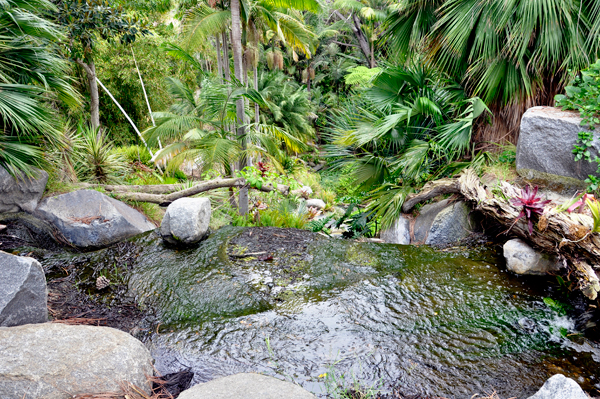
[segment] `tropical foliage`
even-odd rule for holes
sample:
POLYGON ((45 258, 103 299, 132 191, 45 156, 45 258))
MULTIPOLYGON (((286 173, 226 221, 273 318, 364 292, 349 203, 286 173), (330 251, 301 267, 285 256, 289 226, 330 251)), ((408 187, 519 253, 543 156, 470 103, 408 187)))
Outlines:
POLYGON ((552 0, 542 2, 525 0, 504 1, 474 0, 435 0, 431 1, 409 0, 390 15, 386 23, 385 39, 392 49, 404 60, 410 59, 413 52, 423 52, 431 64, 463 85, 469 94, 478 96, 491 106, 496 115, 495 128, 498 134, 511 134, 514 141, 523 110, 534 105, 552 105, 554 96, 569 79, 569 71, 582 69, 599 56, 600 42, 597 38, 600 31, 600 6, 597 2, 552 0))
POLYGON ((63 36, 58 26, 43 18, 42 13, 57 11, 50 1, 42 0, 23 1, 17 0, 6 0, 0 9, 0 115, 2 126, 0 137, 0 165, 15 174, 18 170, 32 173, 31 164, 40 166, 43 162, 43 146, 56 140, 58 136, 58 127, 47 100, 52 99, 71 105, 76 105, 79 100, 68 79, 69 69, 67 62, 59 55, 57 43, 63 36))

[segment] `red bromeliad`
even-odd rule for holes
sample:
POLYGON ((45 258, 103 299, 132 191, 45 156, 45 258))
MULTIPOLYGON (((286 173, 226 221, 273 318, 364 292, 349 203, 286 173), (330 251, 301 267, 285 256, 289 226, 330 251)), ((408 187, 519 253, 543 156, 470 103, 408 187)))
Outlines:
POLYGON ((549 200, 542 201, 542 197, 537 197, 538 188, 536 185, 532 191, 530 186, 527 186, 521 189, 521 197, 511 199, 512 204, 517 207, 522 207, 521 211, 515 222, 519 220, 520 218, 525 216, 528 221, 529 232, 532 234, 533 230, 532 214, 542 215, 545 204, 552 202, 549 200))

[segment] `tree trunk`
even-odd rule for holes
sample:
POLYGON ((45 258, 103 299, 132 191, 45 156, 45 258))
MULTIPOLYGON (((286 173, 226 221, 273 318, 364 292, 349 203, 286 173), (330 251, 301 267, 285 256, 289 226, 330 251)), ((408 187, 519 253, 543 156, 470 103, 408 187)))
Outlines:
POLYGON ((96 72, 95 65, 92 58, 90 56, 85 62, 79 58, 77 62, 85 71, 87 76, 90 93, 91 101, 90 106, 91 120, 91 124, 94 129, 98 129, 100 125, 99 118, 99 98, 98 87, 96 79, 96 72))
MULTIPOLYGON (((361 23, 359 18, 354 12, 352 14, 353 23, 350 24, 352 30, 359 43, 360 48, 364 55, 370 68, 374 67, 371 62, 371 51, 369 41, 366 37, 361 28, 361 23)), ((340 12, 336 10, 335 13, 340 19, 344 20, 346 19, 340 12)))
POLYGON ((223 84, 223 66, 221 52, 221 45, 219 35, 218 33, 216 36, 215 34, 216 42, 217 63, 218 75, 219 83, 223 84))
MULTIPOLYGON (((234 71, 236 79, 241 82, 243 81, 242 72, 242 55, 240 5, 240 0, 231 0, 230 4, 232 25, 231 33, 232 37, 232 47, 234 59, 234 71)), ((238 136, 242 136, 245 134, 244 123, 244 101, 241 97, 236 103, 236 114, 238 126, 237 132, 238 136)), ((245 216, 248 212, 248 192, 247 188, 241 188, 239 194, 239 213, 245 216)), ((240 163, 241 170, 246 164, 246 160, 242 159, 240 163)), ((245 139, 242 139, 242 147, 245 151, 246 147, 245 139)))
MULTIPOLYGON (((101 187, 110 192, 112 196, 122 200, 126 200, 153 203, 166 205, 180 198, 188 197, 219 188, 232 188, 236 187, 248 190, 248 184, 244 178, 235 178, 233 179, 218 179, 202 182, 189 188, 169 193, 169 189, 178 185, 165 185, 168 189, 164 189, 161 185, 139 186, 130 186, 98 185, 83 183, 76 186, 86 188, 101 187), (134 188, 140 190, 140 192, 134 191, 134 188)), ((276 189, 270 184, 263 184, 259 190, 265 192, 271 192, 276 189)), ((277 190, 284 195, 289 195, 289 186, 278 185, 277 190)))
MULTIPOLYGON (((258 90, 258 77, 257 66, 254 66, 253 71, 254 84, 254 88, 257 92, 258 90)), ((255 103, 254 108, 255 106, 255 123, 258 124, 260 123, 260 108, 258 103, 255 103)))
POLYGON ((227 37, 227 32, 223 32, 222 34, 223 42, 223 64, 224 76, 226 81, 229 82, 231 81, 230 71, 229 54, 229 49, 227 37))

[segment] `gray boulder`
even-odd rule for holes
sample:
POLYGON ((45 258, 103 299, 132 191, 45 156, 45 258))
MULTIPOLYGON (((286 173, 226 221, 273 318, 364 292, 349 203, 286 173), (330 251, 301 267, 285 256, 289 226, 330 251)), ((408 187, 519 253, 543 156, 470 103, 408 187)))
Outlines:
POLYGON ((54 323, 45 323, 6 328, 0 328, 0 352, 2 356, 0 363, 0 398, 7 399, 40 398, 49 399, 66 399, 78 394, 95 393, 118 392, 122 381, 127 381, 149 392, 146 375, 153 376, 152 359, 149 352, 141 342, 124 332, 107 327, 77 326, 54 323))
POLYGON ((514 273, 524 275, 544 275, 549 272, 558 270, 560 266, 556 258, 552 256, 538 252, 523 241, 519 239, 513 239, 506 242, 503 247, 503 252, 506 262, 508 270, 514 273))
POLYGON ((539 391, 527 399, 589 399, 589 397, 575 381, 560 374, 556 374, 547 380, 539 391))
POLYGON ((410 220, 403 216, 400 216, 393 224, 390 228, 381 232, 380 237, 384 242, 390 243, 406 245, 410 244, 410 220))
POLYGON ((421 244, 425 242, 434 220, 438 214, 450 204, 449 200, 443 200, 438 202, 425 205, 421 208, 419 215, 414 222, 413 233, 413 244, 421 244))
POLYGON ((198 242, 207 235, 211 216, 211 206, 209 198, 182 198, 175 201, 169 205, 162 221, 160 230, 161 234, 165 240, 173 244, 179 244, 190 245, 198 242))
POLYGON ((49 176, 45 171, 40 170, 36 170, 37 177, 33 178, 28 178, 24 175, 19 175, 16 179, 7 172, 4 168, 0 167, 0 213, 9 212, 16 212, 23 211, 31 213, 35 210, 44 192, 49 176))
MULTIPOLYGON (((516 162, 517 172, 527 179, 535 179, 554 186, 561 186, 565 188, 579 188, 586 187, 586 183, 582 182, 591 174, 596 174, 597 164, 582 160, 575 163, 572 151, 578 137, 578 132, 586 130, 580 125, 581 121, 579 113, 571 111, 563 111, 557 108, 544 106, 529 108, 522 117, 517 148, 516 162)), ((593 158, 600 152, 600 139, 596 137, 590 150, 593 158)))
POLYGON ((316 208, 320 210, 324 208, 325 208, 326 205, 324 201, 320 199, 310 199, 306 201, 306 206, 308 207, 312 207, 316 208))
POLYGON ((63 236, 75 246, 83 248, 91 247, 95 248, 107 246, 147 231, 155 229, 155 227, 143 214, 123 203, 95 190, 80 190, 47 198, 42 201, 36 211, 38 216, 51 223, 61 232, 63 236))
POLYGON ((468 237, 474 231, 475 223, 470 207, 463 200, 449 205, 442 210, 435 216, 424 244, 435 246, 446 246, 455 244, 468 237))
POLYGON ((33 323, 42 323, 48 321, 47 300, 47 292, 45 274, 40 264, 34 258, 16 256, 0 251, 0 327, 7 327, 33 323))
POLYGON ((213 380, 209 382, 197 385, 183 392, 179 395, 179 399, 237 399, 241 398, 248 399, 316 399, 314 395, 300 387, 292 383, 279 380, 275 378, 253 373, 242 373, 213 380))

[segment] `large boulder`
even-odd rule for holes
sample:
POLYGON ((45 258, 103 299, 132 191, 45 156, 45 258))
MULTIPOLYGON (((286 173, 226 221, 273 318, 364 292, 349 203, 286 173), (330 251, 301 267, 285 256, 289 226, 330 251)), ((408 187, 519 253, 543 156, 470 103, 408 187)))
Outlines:
POLYGON ((388 243, 390 243, 406 245, 410 244, 410 220, 404 216, 400 216, 393 224, 391 227, 381 232, 380 237, 383 240, 388 243))
POLYGON ((556 374, 547 380, 539 391, 527 399, 589 399, 589 397, 575 381, 560 374, 556 374))
POLYGON ((523 241, 519 239, 513 239, 506 242, 503 247, 503 252, 508 270, 514 273, 524 275, 544 275, 550 272, 559 270, 560 265, 555 257, 550 255, 538 252, 523 241))
POLYGON ((0 167, 0 213, 9 212, 16 212, 23 211, 31 213, 35 210, 44 192, 49 176, 45 171, 35 169, 35 177, 29 178, 22 174, 18 175, 16 178, 7 172, 4 168, 0 167))
POLYGON ((182 198, 175 201, 169 205, 162 221, 160 230, 161 234, 166 241, 175 244, 180 244, 189 245, 197 243, 207 235, 211 216, 211 206, 209 198, 182 198))
POLYGON ((53 224, 69 242, 78 247, 85 248, 90 247, 94 248, 107 246, 147 231, 155 229, 155 227, 143 214, 123 203, 95 190, 80 190, 47 198, 42 201, 36 211, 37 215, 53 224))
POLYGON ((474 231, 476 224, 470 207, 463 201, 451 203, 437 214, 434 219, 424 244, 435 246, 447 246, 456 244, 465 239, 474 231))
POLYGON ((32 258, 16 256, 0 251, 0 327, 7 327, 35 323, 42 323, 48 321, 47 300, 47 292, 45 274, 39 262, 32 258))
MULTIPOLYGON (((529 108, 522 117, 517 147, 516 164, 517 172, 527 179, 535 179, 554 186, 568 188, 581 188, 586 186, 585 180, 587 176, 596 172, 597 164, 582 160, 575 163, 572 151, 580 131, 588 130, 580 125, 582 120, 577 112, 571 111, 563 111, 557 108, 544 106, 529 108)), ((592 158, 600 153, 600 138, 594 138, 593 146, 590 150, 592 158)))
POLYGON ((209 382, 197 385, 183 392, 179 395, 179 399, 237 399, 241 398, 248 399, 316 399, 314 395, 300 387, 292 383, 279 380, 275 378, 253 373, 242 373, 234 375, 216 379, 209 382))
POLYGON ((122 381, 127 381, 149 392, 146 375, 153 375, 152 359, 149 352, 141 342, 124 332, 107 327, 79 326, 51 323, 45 323, 6 328, 0 328, 0 350, 2 361, 0 361, 0 398, 7 399, 40 398, 49 399, 67 399, 79 394, 92 393, 118 392, 122 381))
POLYGON ((419 215, 414 222, 413 231, 413 244, 421 244, 425 242, 436 216, 444 209, 450 205, 450 200, 443 200, 441 201, 425 205, 420 209, 419 215))

